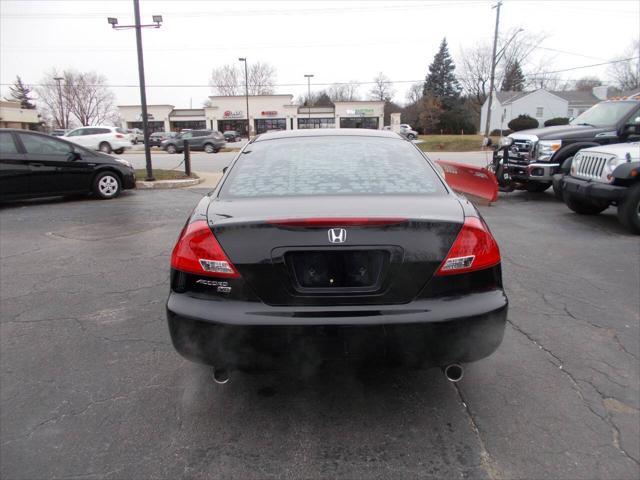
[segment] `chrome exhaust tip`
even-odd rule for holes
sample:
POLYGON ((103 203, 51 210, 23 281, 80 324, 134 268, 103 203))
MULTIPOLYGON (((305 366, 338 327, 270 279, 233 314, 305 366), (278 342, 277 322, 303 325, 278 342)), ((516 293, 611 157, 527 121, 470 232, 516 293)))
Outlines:
POLYGON ((445 376, 449 381, 454 383, 459 381, 463 378, 464 372, 463 366, 457 363, 453 363, 443 367, 443 372, 445 376))
POLYGON ((230 377, 229 371, 223 368, 214 368, 213 371, 213 377, 214 381, 218 384, 225 384, 229 381, 230 377))

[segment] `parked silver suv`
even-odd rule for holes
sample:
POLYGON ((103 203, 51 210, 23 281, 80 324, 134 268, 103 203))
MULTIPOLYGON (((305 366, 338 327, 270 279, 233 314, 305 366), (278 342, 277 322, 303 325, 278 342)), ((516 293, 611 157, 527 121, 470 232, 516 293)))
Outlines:
POLYGON ((225 146, 226 142, 222 133, 212 130, 189 130, 181 133, 174 138, 170 138, 162 142, 161 148, 171 154, 184 151, 184 141, 187 141, 191 150, 202 150, 208 153, 216 153, 225 146))

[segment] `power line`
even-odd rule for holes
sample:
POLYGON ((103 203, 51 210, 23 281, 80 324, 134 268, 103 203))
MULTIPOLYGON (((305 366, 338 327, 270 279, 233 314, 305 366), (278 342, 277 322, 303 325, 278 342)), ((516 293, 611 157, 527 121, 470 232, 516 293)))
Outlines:
MULTIPOLYGON (((582 69, 636 60, 640 57, 632 57, 628 58, 593 64, 574 67, 552 71, 546 71, 535 74, 529 74, 525 75, 526 78, 535 79, 552 74, 560 73, 582 69)), ((216 85, 208 84, 152 84, 146 86, 149 88, 215 88, 216 85)), ((376 84, 380 82, 370 81, 338 81, 334 82, 313 82, 315 87, 323 86, 342 85, 356 85, 360 86, 376 84)), ((93 87, 102 86, 112 88, 138 88, 139 84, 83 84, 83 86, 93 87)), ((294 82, 291 83, 258 84, 254 86, 279 87, 300 87, 307 86, 307 83, 294 82)), ((390 80, 382 83, 389 84, 423 83, 425 79, 414 79, 412 80, 390 80)), ((43 83, 29 83, 28 85, 32 87, 55 87, 57 84, 43 83)), ((579 80, 565 79, 558 77, 552 77, 548 80, 562 80, 568 82, 575 82, 579 80)), ((473 80, 476 78, 462 77, 458 76, 457 79, 462 80, 473 80)), ((5 86, 13 85, 13 83, 0 83, 0 85, 5 86)), ((234 85, 219 85, 229 87, 234 85)))

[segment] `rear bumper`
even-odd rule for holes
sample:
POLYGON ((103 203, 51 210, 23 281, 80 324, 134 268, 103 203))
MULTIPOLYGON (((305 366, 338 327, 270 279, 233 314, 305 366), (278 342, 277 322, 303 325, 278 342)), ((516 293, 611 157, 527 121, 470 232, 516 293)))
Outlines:
POLYGON ((594 200, 605 200, 609 202, 617 202, 621 200, 628 189, 627 187, 619 186, 579 179, 571 176, 564 176, 561 181, 563 191, 579 198, 594 200))
POLYGON ((472 362, 488 356, 496 350, 502 341, 507 315, 507 298, 501 290, 445 299, 425 299, 403 305, 375 307, 363 312, 361 307, 270 307, 260 303, 229 301, 213 301, 197 299, 180 294, 172 293, 167 304, 167 316, 173 344, 179 353, 192 361, 229 368, 273 368, 282 364, 292 365, 309 362, 316 364, 339 356, 368 363, 383 360, 410 366, 426 366, 443 365, 454 362, 472 362))

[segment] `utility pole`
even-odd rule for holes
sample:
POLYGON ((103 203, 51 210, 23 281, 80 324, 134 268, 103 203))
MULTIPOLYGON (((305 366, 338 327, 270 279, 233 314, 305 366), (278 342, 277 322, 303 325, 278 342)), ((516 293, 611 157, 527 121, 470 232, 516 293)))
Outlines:
POLYGON ((245 88, 246 106, 247 128, 247 139, 250 140, 250 125, 249 106, 249 102, 248 79, 248 74, 247 57, 242 57, 237 60, 244 62, 245 72, 245 88))
POLYGON ((490 126, 492 102, 492 97, 493 95, 495 76, 497 43, 498 39, 499 25, 500 9, 502 4, 502 0, 499 0, 497 4, 491 8, 496 8, 496 18, 494 38, 493 48, 491 60, 491 71, 487 113, 484 136, 487 142, 488 142, 490 131, 490 126))
MULTIPOLYGON (((304 76, 307 78, 308 82, 308 95, 307 99, 308 115, 308 119, 310 119, 311 98, 310 95, 310 79, 315 76, 312 74, 305 74, 304 76)), ((310 125, 310 121, 308 126, 307 124, 307 128, 311 128, 310 125)))
POLYGON ((140 19, 139 0, 133 0, 135 25, 118 25, 118 18, 109 17, 108 22, 115 29, 127 29, 134 28, 136 31, 136 36, 138 67, 140 92, 145 153, 146 167, 146 181, 155 181, 153 174, 151 154, 149 142, 149 138, 150 134, 148 126, 148 119, 146 95, 146 88, 144 70, 144 65, 141 29, 146 27, 159 28, 163 20, 161 15, 153 15, 152 19, 154 23, 142 25, 140 19))
POLYGON ((64 120, 64 111, 62 98, 61 81, 65 78, 61 77, 54 77, 54 79, 57 83, 59 99, 60 110, 59 127, 62 129, 66 129, 66 123, 64 120))

